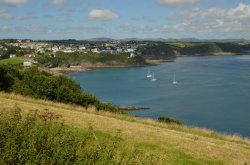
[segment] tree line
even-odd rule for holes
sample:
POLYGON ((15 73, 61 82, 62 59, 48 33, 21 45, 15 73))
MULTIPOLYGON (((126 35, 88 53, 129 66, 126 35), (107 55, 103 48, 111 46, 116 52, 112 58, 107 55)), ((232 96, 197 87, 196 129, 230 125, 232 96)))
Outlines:
POLYGON ((74 104, 86 107, 95 106, 97 110, 102 110, 119 113, 125 113, 117 109, 117 107, 109 103, 102 102, 97 98, 86 92, 81 89, 80 85, 74 81, 64 76, 55 76, 49 73, 40 70, 36 67, 26 68, 21 67, 23 66, 4 65, 0 65, 0 91, 11 92, 19 94, 26 96, 30 96, 35 98, 44 99, 50 100, 58 102, 74 104))

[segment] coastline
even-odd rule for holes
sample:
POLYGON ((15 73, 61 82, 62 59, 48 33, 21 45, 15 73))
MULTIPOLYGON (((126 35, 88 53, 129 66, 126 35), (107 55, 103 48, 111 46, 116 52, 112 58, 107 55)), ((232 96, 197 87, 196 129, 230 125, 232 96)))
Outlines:
POLYGON ((58 67, 56 68, 46 68, 46 71, 52 74, 57 75, 61 75, 66 74, 72 72, 83 72, 91 70, 88 68, 82 67, 72 68, 62 67, 58 67))
MULTIPOLYGON (((134 109, 122 109, 126 112, 131 113, 135 113, 136 115, 136 112, 142 113, 140 112, 140 109, 136 109, 132 108, 134 109), (137 110, 139 111, 136 111, 137 110)), ((149 108, 150 111, 148 111, 147 110, 148 114, 150 112, 151 114, 151 111, 152 110, 154 109, 150 109, 149 108)), ((107 66, 109 67, 105 67, 107 68, 111 68, 114 66, 107 66)), ((103 67, 99 66, 97 67, 100 68, 106 68, 102 66, 103 67)), ((235 55, 231 55, 234 56, 238 56, 236 53, 235 55)), ((216 56, 212 56, 211 54, 211 57, 215 57, 216 59, 216 56)), ((196 56, 191 56, 194 57, 198 57, 196 56)), ((165 64, 168 65, 168 64, 169 63, 165 64)), ((118 66, 117 66, 115 67, 120 67, 118 66)), ((127 66, 125 67, 130 67, 128 66, 127 66)), ((142 112, 143 110, 144 109, 141 110, 142 112)), ((201 58, 203 57, 202 55, 201 58)), ((240 54, 239 56, 241 56, 240 54)), ((132 67, 134 67, 133 65, 132 67)), ((129 106, 128 104, 127 106, 129 106)))
POLYGON ((178 55, 174 58, 166 59, 158 59, 156 60, 146 59, 146 64, 131 65, 129 64, 110 64, 112 65, 100 63, 94 64, 86 63, 79 66, 64 67, 50 68, 45 68, 46 71, 55 75, 61 75, 73 72, 84 72, 89 71, 93 69, 110 68, 124 68, 135 67, 139 67, 154 66, 159 65, 163 63, 174 62, 176 58, 185 57, 197 57, 214 56, 216 57, 221 56, 225 56, 244 55, 250 55, 250 54, 236 54, 229 52, 225 52, 227 53, 218 53, 207 55, 178 55))
POLYGON ((110 68, 122 68, 137 67, 141 67, 152 66, 159 65, 166 62, 172 62, 175 60, 166 60, 160 59, 158 60, 146 60, 146 64, 131 65, 129 64, 119 64, 115 65, 101 64, 102 63, 96 64, 85 64, 78 66, 64 67, 50 68, 46 68, 45 70, 55 75, 60 75, 69 73, 74 72, 84 72, 89 71, 93 69, 110 68))
POLYGON ((150 108, 139 106, 118 106, 116 107, 120 110, 126 111, 130 111, 143 110, 150 109, 150 108))

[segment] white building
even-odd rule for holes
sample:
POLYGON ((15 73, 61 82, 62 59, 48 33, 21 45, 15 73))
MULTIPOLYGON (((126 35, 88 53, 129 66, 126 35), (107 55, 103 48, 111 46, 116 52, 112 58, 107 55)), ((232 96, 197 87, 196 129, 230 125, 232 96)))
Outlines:
POLYGON ((135 50, 131 48, 130 48, 126 50, 126 52, 131 53, 135 52, 135 50))
POLYGON ((61 50, 65 49, 65 46, 64 45, 61 45, 57 48, 61 50))
POLYGON ((106 54, 115 54, 117 52, 114 50, 102 50, 101 53, 106 54))
POLYGON ((30 67, 32 64, 32 62, 28 61, 24 61, 23 64, 24 67, 30 67))
POLYGON ((11 58, 15 58, 17 56, 14 54, 12 54, 8 57, 11 58))
POLYGON ((39 53, 45 53, 45 52, 44 48, 38 48, 37 51, 39 53))
POLYGON ((99 48, 95 48, 90 50, 94 53, 100 53, 100 49, 99 48))
POLYGON ((81 47, 80 45, 78 49, 81 50, 86 50, 86 47, 83 45, 81 45, 81 47))
POLYGON ((134 53, 130 53, 130 58, 132 58, 136 56, 134 53))
POLYGON ((54 46, 53 45, 52 50, 54 53, 58 51, 60 49, 56 46, 54 46))
POLYGON ((75 51, 66 49, 62 51, 66 53, 71 53, 75 51))
POLYGON ((119 48, 116 49, 117 53, 119 53, 123 52, 123 49, 119 48))
POLYGON ((33 60, 32 63, 34 64, 38 64, 38 61, 33 60))
POLYGON ((29 58, 36 57, 32 54, 25 54, 24 57, 27 57, 29 58))
MULTIPOLYGON (((20 48, 25 48, 23 49, 27 48, 31 48, 31 45, 30 45, 26 43, 22 43, 20 46, 20 48)), ((14 46, 16 46, 15 44, 14 46)))

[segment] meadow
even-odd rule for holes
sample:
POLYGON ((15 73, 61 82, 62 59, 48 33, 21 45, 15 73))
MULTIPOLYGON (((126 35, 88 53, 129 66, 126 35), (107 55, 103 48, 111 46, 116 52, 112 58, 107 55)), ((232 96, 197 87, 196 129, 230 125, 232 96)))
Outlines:
POLYGON ((11 64, 15 65, 18 64, 22 64, 23 62, 24 60, 25 62, 25 58, 19 57, 14 58, 4 59, 0 60, 0 64, 11 64))
MULTIPOLYGON (((102 164, 109 162, 112 164, 217 164, 248 164, 250 161, 250 140, 235 136, 223 135, 210 130, 195 128, 179 125, 161 123, 151 119, 144 119, 122 114, 117 114, 101 111, 96 111, 94 107, 84 108, 79 106, 52 102, 44 100, 40 100, 13 94, 0 93, 1 129, 6 131, 6 123, 10 125, 15 124, 10 121, 18 121, 18 127, 14 127, 14 134, 9 135, 13 137, 23 136, 24 140, 19 140, 21 144, 32 146, 30 141, 25 140, 28 136, 29 130, 33 130, 38 137, 43 136, 34 128, 38 127, 43 130, 39 132, 44 132, 43 126, 47 131, 47 135, 51 135, 51 139, 59 142, 52 146, 49 140, 47 145, 53 156, 50 160, 46 157, 47 151, 44 149, 44 159, 35 159, 38 157, 33 157, 31 162, 37 161, 42 164, 46 164, 46 162, 53 162, 55 158, 67 164, 71 157, 65 158, 65 156, 57 157, 58 156, 54 149, 65 154, 76 153, 74 159, 70 160, 79 164, 102 164), (70 148, 66 143, 70 139, 71 142, 76 144, 87 141, 87 147, 79 145, 75 148, 70 148), (40 124, 32 124, 33 129, 27 129, 30 121, 40 124), (46 123, 44 119, 50 119, 50 117, 57 119, 46 123), (65 144, 65 153, 61 149, 59 144, 65 144), (38 114, 38 119, 30 118, 31 115, 38 114), (84 150, 89 151, 89 156, 86 157, 84 150), (50 130, 63 130, 55 135, 55 131, 50 130), (14 120, 13 116, 23 116, 18 118, 14 120), (86 163, 89 161, 95 161, 98 163, 86 163), (86 162, 82 161, 84 157, 87 158, 86 162), (90 141, 86 140, 90 134, 90 141), (21 129, 26 129, 26 133, 21 129), (58 136, 63 137, 61 140, 58 136), (5 126, 1 125, 5 122, 5 126)), ((11 138, 1 138, 1 147, 9 147, 16 141, 11 138)), ((13 152, 23 156, 30 157, 31 153, 36 154, 36 152, 29 152, 26 149, 22 150, 16 150, 14 145, 13 152)), ((3 155, 10 154, 7 158, 1 155, 1 161, 12 160, 11 152, 3 155)), ((32 136, 33 140, 36 141, 36 136, 32 136)))

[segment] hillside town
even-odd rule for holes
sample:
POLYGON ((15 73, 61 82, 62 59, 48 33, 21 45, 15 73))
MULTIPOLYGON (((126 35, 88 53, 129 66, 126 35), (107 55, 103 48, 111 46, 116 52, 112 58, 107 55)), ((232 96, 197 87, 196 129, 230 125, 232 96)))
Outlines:
POLYGON ((214 41, 185 41, 162 41, 140 40, 105 40, 100 41, 84 40, 75 40, 71 39, 67 40, 47 40, 35 41, 27 39, 23 40, 15 39, 7 39, 5 40, 0 40, 0 59, 11 59, 22 58, 23 62, 23 66, 29 66, 33 64, 40 64, 43 66, 50 68, 57 67, 86 66, 90 67, 94 66, 139 66, 151 63, 159 63, 159 61, 173 61, 176 57, 183 56, 197 56, 220 55, 231 55, 238 54, 245 55, 250 53, 250 44, 246 41, 227 41, 222 40, 214 41))
POLYGON ((137 51, 139 47, 146 45, 146 43, 141 41, 122 41, 118 40, 108 41, 85 41, 67 40, 45 41, 34 41, 26 39, 27 40, 4 40, 0 41, 0 59, 14 59, 19 57, 26 58, 23 62, 23 66, 27 67, 40 62, 36 59, 42 57, 49 56, 52 58, 56 58, 57 54, 63 53, 69 56, 74 53, 78 53, 82 55, 86 54, 86 56, 98 54, 101 56, 111 55, 112 56, 119 56, 124 54, 130 58, 135 57, 138 53, 137 51))
MULTIPOLYGON (((89 52, 107 54, 131 53, 135 53, 137 48, 141 46, 144 46, 145 44, 144 42, 134 41, 118 41, 94 42, 90 41, 90 42, 85 41, 84 45, 80 42, 71 43, 69 42, 62 43, 58 42, 33 42, 30 40, 17 40, 14 42, 7 42, 4 44, 11 46, 19 47, 23 49, 29 49, 33 50, 33 51, 32 55, 45 53, 47 51, 51 51, 54 53, 60 51, 67 53, 78 52, 89 52)), ((7 50, 7 48, 2 45, 0 45, 0 50, 7 50)), ((29 56, 31 55, 26 55, 29 56)))

